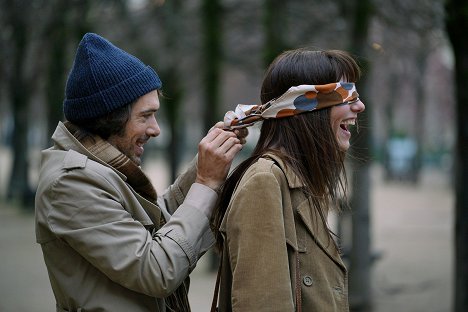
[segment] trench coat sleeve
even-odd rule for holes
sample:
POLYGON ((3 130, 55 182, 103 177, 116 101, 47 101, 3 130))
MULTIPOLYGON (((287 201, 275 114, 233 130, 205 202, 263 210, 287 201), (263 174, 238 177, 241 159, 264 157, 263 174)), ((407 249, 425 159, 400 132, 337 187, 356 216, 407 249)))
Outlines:
POLYGON ((232 275, 232 311, 279 311, 283 312, 294 311, 294 304, 291 287, 285 231, 283 220, 282 198, 280 185, 274 174, 270 172, 257 172, 246 181, 240 184, 231 201, 231 205, 226 224, 226 231, 232 275))
MULTIPOLYGON (((195 181, 197 173, 197 168, 198 154, 190 163, 185 171, 180 175, 178 177, 174 183, 165 190, 163 194, 159 199, 163 201, 165 209, 172 215, 176 210, 184 201, 185 197, 192 185, 195 181)), ((201 210, 205 210, 205 207, 202 207, 201 210)))
POLYGON ((208 217, 192 206, 201 204, 214 205, 216 194, 198 199, 196 195, 190 195, 168 222, 158 231, 152 235, 143 224, 133 218, 124 206, 125 199, 120 190, 125 187, 124 182, 117 176, 97 170, 71 170, 56 180, 49 189, 47 196, 53 198, 47 220, 51 229, 56 236, 70 246, 82 257, 114 282, 134 291, 155 297, 164 297, 168 295, 180 285, 194 266, 199 255, 213 243, 208 217), (205 203, 196 202, 200 200, 205 203))

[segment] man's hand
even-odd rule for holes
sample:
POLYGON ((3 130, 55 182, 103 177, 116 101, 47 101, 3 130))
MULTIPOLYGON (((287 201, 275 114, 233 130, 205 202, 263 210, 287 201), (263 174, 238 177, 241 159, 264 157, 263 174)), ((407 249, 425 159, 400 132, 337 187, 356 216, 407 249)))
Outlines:
POLYGON ((245 141, 245 134, 240 140, 234 132, 230 131, 221 130, 217 123, 201 141, 198 146, 198 160, 197 177, 195 182, 203 184, 215 190, 219 188, 225 180, 229 171, 232 162, 235 156, 242 148, 241 140, 245 141))
POLYGON ((233 130, 229 130, 225 128, 224 122, 220 121, 221 122, 217 122, 209 131, 209 132, 216 128, 217 128, 228 131, 233 131, 236 135, 242 145, 244 145, 246 142, 246 137, 248 136, 249 132, 247 127, 243 128, 238 128, 233 130))

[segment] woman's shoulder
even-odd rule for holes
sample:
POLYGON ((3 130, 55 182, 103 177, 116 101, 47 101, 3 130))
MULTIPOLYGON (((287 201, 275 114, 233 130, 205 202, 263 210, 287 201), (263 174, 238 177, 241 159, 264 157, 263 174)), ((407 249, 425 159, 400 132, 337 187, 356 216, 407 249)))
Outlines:
POLYGON ((248 181, 255 177, 257 180, 260 176, 273 178, 277 180, 279 185, 286 185, 291 189, 304 187, 304 184, 301 180, 296 174, 293 168, 280 156, 272 153, 268 153, 263 155, 255 162, 248 168, 243 178, 243 182, 248 181))
POLYGON ((270 154, 263 155, 248 168, 242 178, 241 183, 249 180, 253 178, 258 179, 262 177, 271 178, 276 178, 278 181, 281 177, 285 175, 283 168, 284 164, 278 156, 273 156, 270 154))

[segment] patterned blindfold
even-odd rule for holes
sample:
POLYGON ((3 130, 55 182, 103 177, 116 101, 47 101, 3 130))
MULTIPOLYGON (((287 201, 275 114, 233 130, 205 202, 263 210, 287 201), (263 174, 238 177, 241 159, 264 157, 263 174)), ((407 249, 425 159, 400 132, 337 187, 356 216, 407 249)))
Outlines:
POLYGON ((295 115, 325 108, 341 104, 347 104, 358 100, 358 94, 354 83, 342 82, 338 82, 322 85, 303 85, 292 87, 279 97, 261 105, 247 105, 239 104, 234 111, 228 111, 225 115, 224 120, 225 128, 230 129, 241 128, 250 126, 257 122, 265 119, 289 117, 295 115))

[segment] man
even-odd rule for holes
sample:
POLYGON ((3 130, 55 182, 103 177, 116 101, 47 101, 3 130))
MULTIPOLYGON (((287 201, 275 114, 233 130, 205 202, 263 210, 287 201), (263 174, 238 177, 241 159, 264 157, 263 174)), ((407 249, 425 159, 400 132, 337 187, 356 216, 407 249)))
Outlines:
POLYGON ((153 69, 98 35, 90 33, 84 36, 78 47, 73 65, 67 81, 64 113, 67 121, 59 123, 52 137, 54 146, 42 152, 42 161, 36 199, 36 238, 41 247, 56 301, 56 311, 190 311, 187 297, 188 275, 194 268, 198 259, 215 242, 208 223, 217 197, 216 189, 223 183, 235 154, 241 149, 245 136, 215 128, 200 141, 198 156, 191 165, 162 196, 158 197, 152 185, 140 167, 145 145, 151 137, 159 136, 160 130, 156 118, 160 105, 158 96, 162 81, 153 69))

